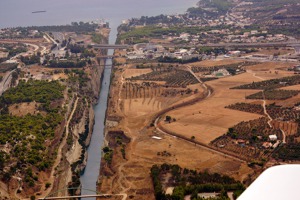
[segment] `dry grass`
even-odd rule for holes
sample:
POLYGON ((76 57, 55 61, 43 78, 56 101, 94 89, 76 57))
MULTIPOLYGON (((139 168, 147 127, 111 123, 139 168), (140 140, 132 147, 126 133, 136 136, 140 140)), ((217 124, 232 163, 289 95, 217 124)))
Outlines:
POLYGON ((146 74, 151 72, 153 71, 149 68, 144 69, 140 69, 130 68, 131 69, 127 69, 123 75, 124 78, 129 78, 137 76, 144 74, 146 74))
POLYGON ((251 82, 258 79, 254 77, 250 74, 246 73, 237 76, 225 78, 209 82, 209 84, 214 90, 214 94, 207 99, 194 105, 172 111, 167 114, 176 119, 176 121, 169 124, 162 122, 162 125, 167 129, 186 136, 189 137, 195 136, 197 141, 208 143, 217 137, 222 135, 227 132, 227 129, 240 122, 258 118, 260 116, 256 114, 247 113, 224 108, 225 106, 239 102, 245 102, 245 96, 256 92, 258 90, 230 90, 231 87, 251 82))
POLYGON ((291 72, 286 71, 289 67, 293 67, 295 64, 296 63, 291 63, 275 62, 263 62, 249 67, 246 69, 250 69, 254 71, 263 71, 261 72, 268 71, 268 72, 270 71, 274 72, 276 69, 276 71, 281 70, 282 72, 285 71, 287 73, 293 73, 291 72))
POLYGON ((137 99, 125 99, 124 102, 124 114, 125 112, 127 116, 141 116, 149 114, 154 113, 162 108, 161 106, 161 102, 159 101, 155 98, 146 98, 144 99, 141 98, 137 99))
POLYGON ((53 80, 64 79, 68 79, 68 75, 67 75, 63 73, 58 73, 60 74, 54 74, 52 77, 53 80))
POLYGON ((210 67, 224 65, 233 64, 243 62, 240 60, 225 59, 223 60, 207 60, 199 62, 196 62, 189 65, 193 66, 197 66, 196 67, 198 66, 205 67, 210 67))
POLYGON ((275 49, 273 48, 264 48, 260 49, 256 49, 259 51, 257 52, 246 54, 247 55, 257 54, 270 55, 278 54, 279 53, 280 55, 293 54, 295 51, 294 50, 289 48, 290 49, 284 48, 275 49))
POLYGON ((39 113, 43 115, 47 114, 44 112, 39 111, 38 108, 40 104, 41 103, 31 102, 29 103, 24 103, 14 104, 9 106, 9 113, 15 116, 24 116, 28 114, 35 115, 39 113))

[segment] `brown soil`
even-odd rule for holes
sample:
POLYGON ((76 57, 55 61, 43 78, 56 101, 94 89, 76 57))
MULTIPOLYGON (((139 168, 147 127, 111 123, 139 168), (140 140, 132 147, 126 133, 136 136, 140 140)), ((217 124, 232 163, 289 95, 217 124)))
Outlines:
POLYGON ((195 66, 198 67, 196 66, 206 67, 210 67, 224 65, 233 64, 242 62, 241 60, 237 60, 227 59, 225 60, 207 60, 203 61, 190 64, 191 66, 195 66))
POLYGON ((38 108, 40 105, 40 103, 35 102, 31 102, 29 103, 24 103, 14 104, 9 106, 9 113, 10 113, 15 116, 24 116, 28 114, 35 115, 37 115, 39 113, 43 115, 47 114, 45 113, 47 112, 39 111, 38 108))
POLYGON ((255 90, 231 90, 229 88, 257 80, 258 79, 247 73, 246 73, 240 75, 207 82, 214 90, 212 96, 205 100, 194 105, 172 111, 167 114, 177 119, 176 122, 169 123, 161 122, 161 125, 169 130, 183 135, 189 138, 194 136, 197 141, 209 144, 214 139, 226 133, 228 128, 229 128, 241 121, 247 121, 253 119, 259 118, 260 115, 243 112, 224 108, 226 106, 240 102, 252 102, 248 100, 245 100, 245 96, 249 95, 256 92, 255 90))
MULTIPOLYGON (((170 98, 161 97, 145 98, 130 98, 124 99, 124 86, 124 77, 129 77, 144 73, 147 73, 147 69, 142 70, 132 69, 122 66, 122 70, 116 70, 115 77, 112 84, 110 93, 111 99, 109 100, 108 117, 118 116, 122 119, 118 125, 108 130, 123 130, 127 137, 131 138, 131 142, 126 145, 126 160, 122 157, 119 147, 114 148, 113 162, 110 166, 102 160, 102 169, 107 172, 106 176, 103 175, 100 180, 101 184, 99 190, 106 193, 126 193, 132 199, 154 199, 153 187, 150 175, 150 168, 155 164, 161 164, 165 163, 176 164, 190 169, 205 170, 229 175, 241 181, 247 179, 249 173, 253 173, 252 169, 248 167, 246 163, 219 153, 210 150, 178 138, 160 133, 154 128, 149 126, 152 121, 154 115, 160 110, 194 98, 204 92, 199 83, 189 87, 193 89, 199 88, 199 94, 182 97, 170 98), (162 138, 160 141, 152 138, 154 135, 162 138), (163 156, 159 152, 169 152, 163 156)), ((207 143, 227 130, 227 128, 242 120, 257 119, 259 115, 245 113, 224 108, 224 106, 234 103, 244 99, 245 94, 255 93, 257 91, 236 91, 227 89, 230 87, 251 82, 258 79, 250 74, 247 73, 237 76, 210 82, 215 91, 213 95, 207 99, 192 106, 186 107, 167 113, 176 119, 176 121, 165 125, 166 127, 187 134, 193 134, 197 133, 196 139, 207 143)), ((218 62, 220 65, 225 63, 218 62)))

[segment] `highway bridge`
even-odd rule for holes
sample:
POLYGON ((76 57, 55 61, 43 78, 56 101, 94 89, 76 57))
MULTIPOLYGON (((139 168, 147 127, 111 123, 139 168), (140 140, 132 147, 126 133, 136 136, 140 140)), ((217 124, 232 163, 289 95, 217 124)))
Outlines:
POLYGON ((116 45, 106 44, 91 44, 92 47, 100 49, 125 49, 130 48, 130 45, 122 45, 114 44, 116 45))
POLYGON ((109 59, 118 58, 119 56, 112 55, 109 55, 105 56, 99 56, 96 58, 105 59, 109 59))

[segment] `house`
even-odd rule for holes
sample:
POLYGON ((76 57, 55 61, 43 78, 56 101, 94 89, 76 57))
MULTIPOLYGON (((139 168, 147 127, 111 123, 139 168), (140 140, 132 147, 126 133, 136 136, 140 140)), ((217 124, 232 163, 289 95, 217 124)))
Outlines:
POLYGON ((269 140, 272 141, 277 141, 277 137, 274 133, 274 135, 269 135, 269 140))
POLYGON ((250 32, 251 34, 252 35, 258 34, 258 31, 257 30, 253 30, 250 32))

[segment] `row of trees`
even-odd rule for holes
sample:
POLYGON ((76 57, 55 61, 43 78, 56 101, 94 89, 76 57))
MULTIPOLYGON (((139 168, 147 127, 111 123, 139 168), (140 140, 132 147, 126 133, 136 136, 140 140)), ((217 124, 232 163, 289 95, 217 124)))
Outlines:
POLYGON ((86 66, 86 61, 80 61, 76 62, 70 61, 57 61, 51 60, 49 64, 48 63, 48 67, 53 68, 81 68, 85 66, 86 66))

